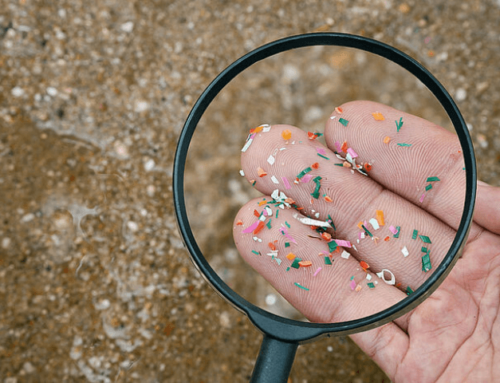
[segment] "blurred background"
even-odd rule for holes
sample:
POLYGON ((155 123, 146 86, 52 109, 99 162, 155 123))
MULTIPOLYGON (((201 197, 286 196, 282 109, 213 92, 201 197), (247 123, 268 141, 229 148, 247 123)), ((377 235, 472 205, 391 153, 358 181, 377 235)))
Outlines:
MULTIPOLYGON (((263 44, 285 36, 316 31, 333 31, 364 35, 395 46, 424 64, 453 95, 466 120, 477 152, 479 179, 500 186, 500 118, 498 80, 500 3, 494 0, 457 2, 439 1, 196 1, 60 1, 0 0, 0 383, 35 382, 247 382, 262 338, 258 331, 210 288, 193 266, 177 232, 171 187, 172 163, 178 134, 195 100, 215 76, 238 57, 263 44)), ((222 92, 201 121, 190 151, 186 181, 189 211, 196 223, 196 237, 215 267, 239 293, 266 309, 293 317, 295 313, 258 277, 244 283, 237 273, 250 273, 240 261, 226 227, 245 200, 255 194, 238 174, 240 149, 249 129, 264 123, 289 123, 311 131, 321 131, 333 107, 356 98, 374 99, 447 126, 448 120, 430 95, 409 76, 364 53, 309 47, 307 52, 286 53, 252 67, 222 92), (395 97, 401 87, 415 91, 395 97)), ((347 338, 325 339, 299 347, 290 382, 389 382, 388 378, 347 338)))

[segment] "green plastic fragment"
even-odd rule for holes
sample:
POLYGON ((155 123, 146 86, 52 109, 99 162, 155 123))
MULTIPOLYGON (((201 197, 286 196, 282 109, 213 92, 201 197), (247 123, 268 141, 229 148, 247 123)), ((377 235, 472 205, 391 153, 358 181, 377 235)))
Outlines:
POLYGON ((396 119, 395 121, 397 129, 397 131, 398 133, 403 125, 403 118, 401 117, 399 121, 399 123, 396 119))
POLYGON ((271 229, 271 219, 269 219, 268 223, 265 225, 269 228, 267 229, 271 229))
POLYGON ((334 230, 335 232, 336 230, 336 228, 334 224, 333 220, 330 215, 329 213, 328 216, 328 221, 331 225, 334 230))
POLYGON ((295 259, 294 257, 293 264, 292 262, 291 267, 298 269, 299 269, 300 265, 299 264, 299 262, 303 260, 297 257, 295 259))
POLYGON ((429 237, 424 235, 419 235, 420 239, 425 243, 429 243, 430 244, 432 243, 429 237))
POLYGON ((370 282, 368 282, 367 285, 370 289, 374 289, 375 287, 374 283, 370 282))
POLYGON ((430 190, 430 188, 431 190, 433 186, 432 185, 432 184, 428 184, 425 188, 426 191, 430 190))
POLYGON ((432 267, 429 254, 431 252, 427 252, 423 257, 422 255, 422 271, 427 272, 432 269, 432 267))
POLYGON ((290 243, 289 242, 285 242, 285 248, 290 247, 290 243))
POLYGON ((252 254, 253 253, 257 255, 260 255, 259 252, 258 252, 254 250, 252 250, 252 254))
POLYGON ((256 180, 254 180, 254 183, 253 181, 252 186, 255 186, 256 182, 256 180))
POLYGON ((333 165, 343 167, 343 163, 336 163, 333 165))
POLYGON ((277 209, 276 212, 276 219, 278 219, 279 211, 279 209, 277 209))
POLYGON ((324 263, 327 265, 332 265, 332 261, 331 261, 330 257, 326 256, 324 258, 324 263))
POLYGON ((285 222, 286 225, 289 229, 291 227, 289 223, 286 221, 285 222))
POLYGON ((290 267, 287 267, 286 271, 289 271, 290 269, 290 267))
POLYGON ((300 172, 297 176, 298 179, 301 179, 305 175, 313 170, 312 169, 311 167, 310 167, 308 167, 306 168, 300 172))
POLYGON ((328 241, 329 250, 330 252, 334 252, 337 248, 338 247, 337 243, 333 240, 329 242, 328 241))
POLYGON ((428 177, 426 182, 433 182, 440 181, 440 179, 438 177, 434 176, 432 177, 428 177))
POLYGON ((373 234, 363 225, 361 225, 364 230, 365 230, 366 234, 367 234, 371 237, 373 237, 373 234))
POLYGON ((414 292, 411 288, 410 286, 407 286, 406 290, 406 294, 409 295, 410 295, 414 292))
POLYGON ((395 238, 399 238, 400 233, 401 229, 401 228, 400 226, 396 226, 397 232, 397 233, 392 236, 395 238))
POLYGON ((313 183, 314 181, 316 185, 314 192, 310 195, 314 197, 312 198, 318 199, 319 197, 319 190, 321 186, 320 182, 322 178, 319 176, 318 176, 313 179, 313 183))
POLYGON ((414 229, 413 232, 412 238, 413 240, 417 239, 418 234, 418 230, 414 229))
POLYGON ((339 118, 339 122, 344 126, 347 127, 347 126, 349 122, 349 121, 342 118, 339 118))
POLYGON ((304 290, 309 291, 310 289, 303 286, 296 282, 294 282, 295 285, 300 288, 304 290))
POLYGON ((421 250, 421 252, 426 253, 428 252, 428 249, 426 247, 422 247, 421 250))
POLYGON ((319 153, 317 153, 317 155, 327 160, 329 160, 329 158, 319 153))
POLYGON ((351 282, 354 278, 354 276, 351 276, 350 278, 351 282))
POLYGON ((413 144, 403 143, 397 143, 398 146, 403 147, 411 147, 412 145, 413 144))

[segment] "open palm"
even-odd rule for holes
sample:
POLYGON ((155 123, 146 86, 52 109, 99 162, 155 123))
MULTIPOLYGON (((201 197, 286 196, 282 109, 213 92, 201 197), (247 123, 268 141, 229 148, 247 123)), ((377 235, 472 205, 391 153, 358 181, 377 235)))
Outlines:
MULTIPOLYGON (((422 263, 422 254, 435 266, 443 259, 455 236, 463 209, 465 186, 465 175, 458 138, 442 128, 422 119, 373 102, 357 101, 338 107, 326 124, 325 135, 327 148, 315 140, 316 136, 286 125, 255 129, 242 154, 242 167, 246 177, 265 197, 248 202, 239 212, 235 220, 234 240, 242 257, 272 284, 287 300, 313 322, 333 322, 351 320, 372 314, 393 305, 419 286, 431 273, 422 263), (303 221, 305 217, 328 223, 336 227, 321 231, 321 225, 303 221), (383 277, 388 282, 394 274, 395 284, 386 284, 374 274, 387 269, 383 277), (331 247, 331 238, 351 241, 331 247), (348 160, 342 162, 337 154, 348 160)), ((443 284, 429 298, 410 313, 382 327, 352 336, 353 340, 396 382, 491 382, 499 379, 500 320, 497 316, 500 304, 500 196, 498 188, 479 183, 474 221, 463 255, 443 284)))

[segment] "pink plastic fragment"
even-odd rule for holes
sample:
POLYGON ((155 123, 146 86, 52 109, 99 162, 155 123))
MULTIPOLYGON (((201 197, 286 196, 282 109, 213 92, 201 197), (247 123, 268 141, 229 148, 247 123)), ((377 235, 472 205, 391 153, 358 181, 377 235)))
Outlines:
POLYGON ((338 246, 344 247, 351 248, 352 244, 348 241, 343 240, 335 239, 335 243, 336 242, 338 246))
POLYGON ((335 148, 337 152, 341 152, 342 151, 341 149, 341 145, 337 140, 334 144, 335 148))
POLYGON ((307 183, 311 180, 313 176, 309 174, 307 174, 303 176, 300 180, 300 182, 307 183))
POLYGON ((296 244, 297 244, 296 240, 288 234, 288 231, 286 227, 280 227, 280 232, 282 232, 285 236, 287 238, 292 242, 296 244))
POLYGON ((351 148, 348 148, 347 151, 351 156, 353 158, 354 158, 358 157, 357 153, 351 148))
POLYGON ((319 267, 318 268, 313 275, 315 277, 322 269, 323 268, 319 267))
POLYGON ((351 290, 354 291, 356 287, 356 283, 355 280, 351 280, 350 283, 351 290))
POLYGON ((326 152, 323 148, 319 147, 318 146, 317 151, 318 153, 324 155, 326 155, 326 152))
POLYGON ((425 193, 423 193, 422 196, 421 196, 419 201, 421 202, 419 203, 422 203, 425 197, 425 193))
POLYGON ((260 221, 258 219, 257 221, 253 223, 253 224, 242 231, 242 233, 250 233, 254 231, 257 227, 260 221))
POLYGON ((291 187, 289 182, 287 178, 283 176, 282 178, 281 176, 284 185, 286 189, 290 189, 291 187))
POLYGON ((391 225, 389 228, 389 229, 393 234, 397 234, 398 230, 393 226, 391 225))

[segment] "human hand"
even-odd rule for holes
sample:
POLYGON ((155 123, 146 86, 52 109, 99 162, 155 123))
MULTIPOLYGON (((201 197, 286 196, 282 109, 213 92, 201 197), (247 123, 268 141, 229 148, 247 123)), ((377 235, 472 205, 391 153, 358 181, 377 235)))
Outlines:
MULTIPOLYGON (((459 142, 455 135, 425 120, 373 102, 357 101, 342 105, 327 122, 325 132, 327 148, 297 128, 277 124, 267 132, 258 132, 251 143, 242 154, 242 167, 246 177, 266 197, 247 202, 236 216, 233 234, 238 250, 245 260, 267 280, 293 305, 311 321, 327 323, 351 320, 373 314, 404 299, 409 288, 415 290, 434 270, 423 271, 421 246, 430 248, 429 260, 434 268, 444 258, 455 236, 463 209, 465 190, 465 176, 459 142), (298 218, 307 216, 320 221, 332 220, 337 230, 329 229, 322 235, 296 220, 297 209, 280 209, 270 196, 277 188, 289 198, 281 203, 300 209, 298 218), (349 168, 333 165, 341 163, 332 151, 340 152, 337 143, 345 142, 358 153, 357 163, 369 162, 359 170, 368 171, 368 178, 349 168), (350 256, 341 249, 330 254, 329 235, 334 239, 346 239, 356 246, 356 250, 348 248, 350 256), (384 211, 377 220, 386 224, 376 231, 370 226, 360 230, 357 223, 376 217, 376 210, 384 211), (395 277, 395 286, 385 283, 371 272, 389 269, 395 277), (411 238, 414 228, 432 240, 432 245, 411 238), (266 216, 265 227, 255 225, 265 206, 269 206, 271 215, 266 216), (422 196, 427 177, 439 176, 440 181, 432 182, 433 187, 422 196), (308 183, 294 181, 299 173, 309 168, 308 183), (286 256, 291 253, 303 261, 299 266, 286 256), (402 117, 404 124, 398 133, 394 122, 402 117), (401 228, 398 238, 389 230, 390 226, 401 228), (385 121, 377 121, 373 115, 376 111, 384 115, 385 121), (404 246, 410 252, 406 258, 400 251, 404 246), (375 237, 380 236, 377 242, 369 237, 368 231, 375 237), (367 237, 357 242, 362 231, 367 237), (329 266, 325 256, 334 264, 329 266), (398 146, 405 142, 412 146, 398 146)), ((492 382, 499 376, 500 322, 498 317, 500 298, 500 189, 479 182, 474 219, 463 255, 442 285, 413 311, 384 326, 351 337, 387 374, 395 382, 453 382, 457 381, 492 382)), ((383 278, 391 280, 387 272, 383 278)))

